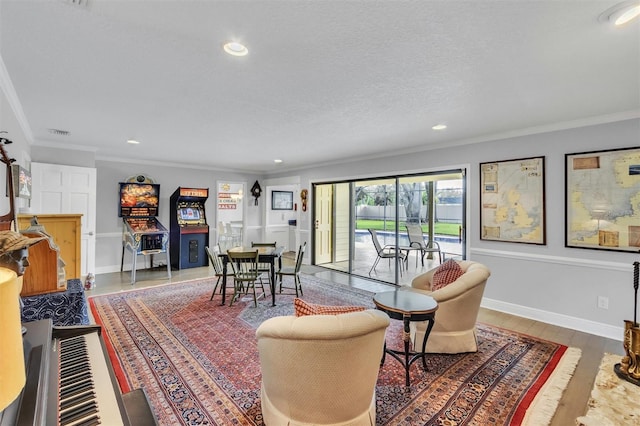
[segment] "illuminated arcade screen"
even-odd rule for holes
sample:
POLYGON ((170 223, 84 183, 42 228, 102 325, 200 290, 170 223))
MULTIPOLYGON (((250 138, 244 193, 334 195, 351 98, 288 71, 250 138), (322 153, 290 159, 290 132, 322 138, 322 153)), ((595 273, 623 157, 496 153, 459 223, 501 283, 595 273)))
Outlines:
POLYGON ((160 184, 136 183, 119 183, 119 196, 120 200, 119 207, 119 217, 140 216, 138 217, 149 216, 158 216, 160 184))
POLYGON ((179 210, 181 219, 187 221, 196 221, 200 220, 200 210, 196 208, 189 207, 187 208, 180 208, 179 210))

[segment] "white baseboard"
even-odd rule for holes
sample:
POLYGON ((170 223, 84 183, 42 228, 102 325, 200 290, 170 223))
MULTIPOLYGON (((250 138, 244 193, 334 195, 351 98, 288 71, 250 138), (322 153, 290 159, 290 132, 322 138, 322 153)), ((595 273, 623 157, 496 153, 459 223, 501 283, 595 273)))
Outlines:
POLYGON ((546 311, 496 300, 487 298, 483 298, 481 306, 485 308, 498 311, 546 323, 562 327, 608 338, 613 340, 622 341, 624 331, 623 327, 617 327, 597 322, 546 311))
MULTIPOLYGON (((98 267, 96 269, 96 274, 103 274, 116 272, 120 272, 120 265, 112 265, 108 266, 98 267)), ((123 269, 125 270, 122 272, 130 272, 131 270, 131 265, 125 265, 123 269)))

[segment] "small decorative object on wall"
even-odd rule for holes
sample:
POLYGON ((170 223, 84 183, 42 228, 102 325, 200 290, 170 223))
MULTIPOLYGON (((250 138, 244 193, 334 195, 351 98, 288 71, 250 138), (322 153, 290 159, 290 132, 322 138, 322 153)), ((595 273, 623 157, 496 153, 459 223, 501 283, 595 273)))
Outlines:
POLYGON ((30 199, 31 197, 32 180, 31 173, 26 169, 18 165, 14 164, 10 167, 12 167, 13 180, 14 189, 14 193, 17 197, 26 199, 30 199))
POLYGON ((565 154, 565 184, 566 226, 565 245, 569 247, 636 252, 640 251, 640 148, 626 148, 622 149, 569 154, 565 154))
POLYGON ((254 198, 255 198, 254 205, 258 206, 258 198, 260 197, 262 190, 257 180, 256 180, 251 189, 251 193, 254 198))
POLYGON ((308 190, 307 189, 303 189, 300 194, 302 207, 302 211, 305 212, 306 212, 307 208, 308 190))
POLYGON ((545 179, 545 157, 528 158, 493 162, 480 164, 480 179, 481 215, 480 219, 481 239, 486 240, 535 244, 545 245, 546 241, 545 216, 545 179))
POLYGON ((271 205, 272 210, 293 210, 293 191, 272 191, 272 207, 271 205))

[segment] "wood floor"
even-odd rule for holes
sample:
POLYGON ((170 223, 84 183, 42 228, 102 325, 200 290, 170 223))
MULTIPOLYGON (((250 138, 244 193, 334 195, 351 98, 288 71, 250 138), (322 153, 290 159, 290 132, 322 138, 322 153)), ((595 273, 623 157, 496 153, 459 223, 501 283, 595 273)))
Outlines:
MULTIPOLYGON (((575 425, 575 418, 586 413, 587 403, 600 362, 605 352, 623 355, 622 342, 531 320, 482 308, 478 321, 581 349, 582 355, 573 377, 561 400, 551 424, 553 426, 562 426, 575 425)), ((214 274, 210 266, 176 271, 172 271, 172 279, 167 279, 166 269, 138 270, 135 284, 130 284, 130 272, 102 274, 96 276, 96 288, 87 292, 87 296, 117 292, 205 277, 214 274)), ((390 289, 387 284, 350 276, 339 272, 303 265, 303 272, 346 285, 375 292, 390 289)))

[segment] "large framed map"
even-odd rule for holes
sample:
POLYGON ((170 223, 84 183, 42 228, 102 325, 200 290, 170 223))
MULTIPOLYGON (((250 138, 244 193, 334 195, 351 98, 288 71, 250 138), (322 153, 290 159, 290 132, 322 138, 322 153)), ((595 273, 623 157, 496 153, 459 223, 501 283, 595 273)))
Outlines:
POLYGON ((480 220, 481 240, 490 240, 545 245, 546 241, 545 216, 545 157, 530 158, 484 163, 480 164, 480 180, 481 184, 480 197, 481 215, 480 220))
POLYGON ((636 252, 640 251, 640 148, 621 149, 570 154, 565 155, 566 160, 565 165, 566 231, 565 246, 571 247, 606 250, 636 252))

